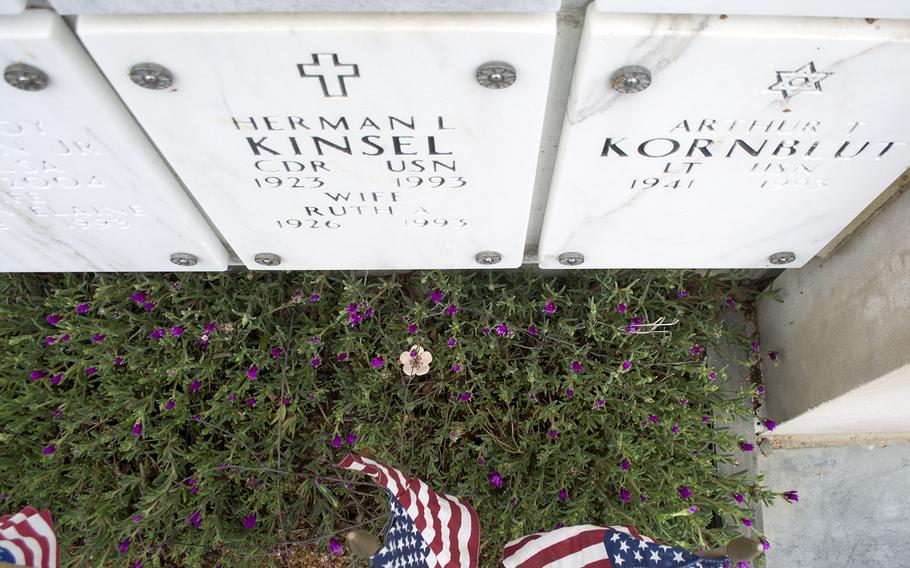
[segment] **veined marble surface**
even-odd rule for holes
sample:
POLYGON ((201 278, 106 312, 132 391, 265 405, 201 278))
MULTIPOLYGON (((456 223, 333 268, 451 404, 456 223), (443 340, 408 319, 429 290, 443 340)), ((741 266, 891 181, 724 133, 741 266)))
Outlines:
POLYGON ((52 5, 62 14, 81 15, 96 14, 148 14, 225 13, 314 12, 531 12, 554 12, 559 11, 561 0, 157 0, 153 1, 145 0, 50 0, 52 5))
POLYGON ((103 71, 246 266, 252 269, 364 269, 477 268, 476 253, 497 250, 503 256, 496 269, 521 265, 555 36, 554 14, 449 14, 443 15, 337 14, 315 15, 80 17, 76 30, 103 71), (152 61, 169 69, 175 78, 171 88, 158 91, 140 88, 126 74, 133 64, 152 61), (515 67, 518 79, 506 89, 483 88, 475 79, 477 67, 492 61, 504 61, 515 67), (263 251, 281 256, 279 266, 261 266, 254 258, 263 251))
POLYGON ((910 3, 905 0, 702 0, 596 0, 597 9, 602 12, 625 13, 755 15, 866 18, 910 18, 910 3))
POLYGON ((52 12, 39 10, 0 19, 0 70, 19 62, 39 68, 49 77, 46 89, 29 93, 0 81, 0 272, 225 270, 228 258, 224 248, 61 18, 52 12), (170 254, 180 252, 195 254, 200 260, 194 268, 183 268, 170 263, 170 254))
POLYGON ((540 266, 556 269, 560 252, 581 252, 586 260, 579 268, 767 268, 771 254, 787 251, 797 255, 790 268, 804 264, 910 165, 910 81, 910 22, 828 19, 604 14, 591 7, 588 12, 540 244, 540 266), (621 94, 609 85, 613 73, 628 64, 649 68, 652 84, 642 92, 621 94))

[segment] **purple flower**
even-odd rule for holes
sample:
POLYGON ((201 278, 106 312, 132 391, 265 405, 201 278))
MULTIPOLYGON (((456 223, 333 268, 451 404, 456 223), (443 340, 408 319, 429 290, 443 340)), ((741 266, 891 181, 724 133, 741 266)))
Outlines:
POLYGON ((487 335, 490 333, 490 328, 486 327, 482 328, 482 335, 486 336, 487 335))
POLYGON ((478 457, 478 458, 477 462, 479 466, 483 466, 485 463, 485 461, 483 457, 478 457))
POLYGON ((355 434, 349 434, 346 438, 346 442, 350 445, 354 445, 356 441, 357 437, 355 434))
POLYGON ((750 562, 748 561, 740 561, 738 562, 737 563, 737 568, 750 568, 751 566, 750 562))
POLYGON ((717 373, 715 372, 710 372, 708 375, 709 378, 712 379, 712 380, 717 378, 717 373))
POLYGON ((655 423, 659 423, 660 421, 658 416, 654 415, 650 415, 648 419, 649 422, 655 423))
POLYGON ((55 337, 51 336, 47 336, 42 342, 46 345, 50 345, 54 344, 57 340, 55 337))
POLYGON ((329 544, 330 550, 333 555, 341 555, 343 552, 343 546, 334 538, 330 538, 329 544))
POLYGON ((472 400, 472 394, 469 392, 463 392, 458 396, 458 400, 461 402, 465 402, 466 403, 472 400))
POLYGON ((567 398, 571 398, 574 397, 574 393, 573 389, 569 388, 567 388, 565 393, 567 398))
POLYGON ((153 331, 149 334, 149 338, 153 340, 159 340, 166 335, 167 331, 164 329, 160 328, 153 331))
POLYGON ((232 394, 229 395, 228 400, 232 402, 236 401, 236 395, 232 393, 232 394))
POLYGON ((680 402, 681 406, 686 407, 688 402, 687 399, 683 398, 684 399, 680 399, 680 402))
POLYGON ((630 369, 632 365, 631 361, 627 360, 622 362, 622 368, 625 372, 626 371, 630 369))
POLYGON ((498 489, 502 487, 503 481, 499 471, 495 471, 490 474, 489 479, 489 483, 498 489))
POLYGON ((701 344, 696 344, 690 349, 690 353, 695 356, 699 355, 703 352, 704 348, 701 344))
POLYGON ((198 379, 192 381, 189 388, 191 392, 197 392, 200 388, 202 383, 198 379))
POLYGON ((43 448, 43 454, 47 456, 53 454, 56 450, 56 449, 55 445, 51 444, 49 444, 43 448))
POLYGON ((145 302, 148 298, 147 293, 143 291, 139 291, 129 296, 129 299, 136 303, 141 304, 145 302))
POLYGON ((82 303, 77 305, 75 310, 77 314, 81 315, 87 313, 91 307, 89 303, 82 303))
POLYGON ((755 351, 759 351, 760 350, 760 346, 758 342, 756 341, 752 341, 750 345, 751 349, 755 351))
POLYGON ((48 375, 47 371, 41 370, 35 370, 37 371, 32 371, 30 374, 30 378, 32 381, 36 381, 48 375))
POLYGON ((737 304, 734 299, 730 296, 728 296, 726 300, 726 306, 732 310, 738 309, 737 308, 737 304))
POLYGON ((454 338, 450 338, 447 343, 448 347, 453 348, 455 347, 456 343, 456 339, 454 338))
POLYGON ((408 326, 407 331, 408 335, 414 335, 417 331, 418 328, 417 325, 412 324, 408 326))
POLYGON ((384 361, 383 357, 379 356, 378 356, 371 361, 371 365, 376 368, 379 368, 384 366, 384 361))
POLYGON ((631 497, 631 493, 625 488, 623 486, 620 490, 620 500, 627 503, 630 502, 631 497))
POLYGON ((51 325, 54 326, 58 323, 63 319, 63 316, 54 314, 46 316, 46 322, 51 325))
POLYGON ((692 506, 688 508, 688 512, 693 513, 694 513, 698 511, 698 507, 696 506, 692 506))
POLYGON ((340 362, 344 362, 348 357, 348 354, 345 352, 341 352, 336 355, 336 360, 340 362))
POLYGON ((751 527, 753 524, 751 520, 746 518, 742 518, 740 519, 743 525, 747 527, 751 527))
POLYGON ((451 368, 452 372, 457 373, 459 373, 460 372, 462 368, 461 365, 455 364, 453 364, 451 368))
POLYGON ((342 446, 343 442, 341 436, 337 435, 332 439, 331 443, 332 447, 337 448, 343 447, 342 446))
POLYGON ((59 342, 65 342, 69 340, 70 340, 71 337, 70 334, 64 334, 59 338, 59 342))
POLYGON ((784 491, 783 496, 787 501, 792 502, 798 502, 798 495, 796 490, 791 490, 786 492, 785 493, 784 491))
POLYGON ((172 336, 176 337, 180 337, 186 330, 186 326, 175 326, 170 329, 170 332, 172 336))
POLYGON ((312 367, 317 367, 321 364, 321 360, 318 358, 315 358, 311 359, 310 363, 312 367))
POLYGON ((690 498, 693 494, 687 486, 681 485, 678 488, 678 492, 680 496, 683 500, 690 498))
POLYGON ((763 395, 765 392, 765 388, 763 385, 759 385, 756 390, 759 395, 763 395))
POLYGON ((440 289, 436 288, 430 295, 430 299, 433 304, 438 304, 444 299, 444 295, 440 289))
POLYGON ((250 366, 247 372, 247 377, 252 380, 256 379, 258 375, 258 366, 254 364, 250 366))
POLYGON ((257 518, 255 512, 245 517, 242 524, 244 529, 251 529, 255 527, 257 518))
POLYGON ((732 495, 736 502, 739 503, 743 503, 745 500, 744 496, 738 493, 733 493, 732 495))
POLYGON ((598 399, 595 404, 595 409, 599 409, 603 407, 605 404, 605 400, 603 399, 598 399))
POLYGON ((132 432, 134 436, 141 436, 143 430, 143 426, 141 420, 140 422, 136 422, 132 429, 132 432))
POLYGON ((639 501, 643 503, 647 501, 647 497, 645 494, 641 494, 639 498, 639 501))
POLYGON ((456 304, 451 304, 446 307, 445 312, 447 315, 451 316, 455 315, 458 311, 458 308, 456 304))
POLYGON ((140 522, 144 517, 144 515, 140 514, 136 514, 138 515, 135 515, 130 519, 134 522, 140 522))
POLYGON ((551 314, 556 313, 558 310, 555 305, 554 299, 553 301, 552 299, 547 301, 545 306, 543 310, 544 313, 551 314))
POLYGON ((281 356, 283 351, 279 348, 271 348, 270 353, 273 358, 277 358, 281 356))
POLYGON ((61 374, 56 374, 51 377, 50 382, 52 385, 56 385, 60 383, 62 381, 63 375, 61 374))
POLYGON ((558 434, 557 430, 553 429, 551 429, 548 433, 549 437, 552 439, 556 439, 558 438, 558 434))
POLYGON ((683 298, 687 297, 688 294, 686 290, 682 289, 681 288, 678 292, 678 296, 679 298, 683 298))
POLYGON ((246 400, 246 404, 251 407, 256 405, 257 401, 255 398, 251 398, 246 400))
POLYGON ((310 339, 310 343, 315 345, 315 344, 319 343, 319 338, 316 336, 312 336, 310 339))
POLYGON ((117 549, 119 554, 125 554, 128 550, 130 546, 131 542, 131 540, 129 539, 125 539, 118 545, 117 549))
POLYGON ((762 543, 763 550, 768 551, 771 547, 769 541, 762 537, 758 539, 762 543))
POLYGON ((631 462, 627 459, 623 459, 620 465, 620 466, 623 471, 627 471, 629 470, 631 466, 631 462))
POLYGON ((710 422, 710 417, 706 415, 703 415, 701 419, 703 423, 707 423, 706 424, 710 422))
POLYGON ((89 376, 90 376, 96 373, 97 372, 97 368, 93 367, 88 367, 90 368, 85 369, 84 373, 89 376))
POLYGON ((626 313, 627 311, 627 307, 624 303, 620 303, 615 307, 616 312, 621 313, 626 313))
POLYGON ((210 322, 206 324, 205 324, 203 328, 205 334, 209 334, 216 330, 218 328, 218 324, 214 322, 210 322))
POLYGON ((96 334, 91 337, 92 344, 93 343, 97 344, 103 342, 107 335, 103 334, 96 334))
POLYGON ((779 358, 779 352, 775 351, 769 351, 768 354, 769 359, 773 362, 777 362, 779 358))
POLYGON ((193 525, 197 528, 201 528, 201 513, 198 511, 194 511, 187 519, 186 523, 193 525))
POLYGON ((539 335, 538 334, 538 329, 535 325, 532 325, 528 326, 527 331, 530 335, 535 336, 539 335))
POLYGON ((578 361, 573 361, 570 366, 572 371, 576 373, 577 373, 581 372, 583 368, 582 364, 578 361))
POLYGON ((171 410, 173 409, 175 405, 175 401, 172 399, 171 398, 165 405, 165 409, 167 410, 171 410))
POLYGON ((513 333, 511 329, 505 324, 500 324, 495 327, 495 332, 501 337, 511 337, 513 333))
POLYGON ((61 407, 57 407, 52 413, 52 417, 55 419, 60 419, 63 413, 63 409, 61 407))
POLYGON ((517 499, 514 498, 510 500, 510 507, 513 508, 517 505, 517 499))
POLYGON ((310 302, 315 302, 319 301, 320 297, 321 296, 317 293, 312 293, 309 299, 310 302))
POLYGON ((679 432, 679 428, 678 423, 674 423, 674 425, 671 429, 671 430, 673 433, 677 433, 679 432))
POLYGON ((749 443, 741 442, 739 444, 740 449, 745 452, 750 452, 754 450, 754 445, 749 443))
POLYGON ((153 310, 156 306, 156 304, 152 302, 147 302, 142 304, 143 309, 147 312, 149 312, 153 310))
POLYGON ((186 480, 186 484, 190 486, 192 486, 196 485, 197 481, 195 478, 189 478, 186 480))
POLYGON ((176 291, 180 289, 180 282, 174 282, 169 285, 169 289, 172 291, 176 291))
POLYGON ((559 501, 564 501, 567 499, 568 495, 566 490, 565 489, 561 489, 558 494, 558 497, 559 501))
POLYGON ((114 364, 117 365, 121 365, 123 362, 123 358, 119 356, 118 356, 114 358, 114 364))
POLYGON ((290 397, 286 397, 282 399, 282 404, 287 407, 288 406, 290 406, 292 402, 292 398, 290 397))
POLYGON ((765 427, 767 430, 772 431, 776 428, 777 425, 775 421, 768 419, 763 419, 762 422, 765 427))

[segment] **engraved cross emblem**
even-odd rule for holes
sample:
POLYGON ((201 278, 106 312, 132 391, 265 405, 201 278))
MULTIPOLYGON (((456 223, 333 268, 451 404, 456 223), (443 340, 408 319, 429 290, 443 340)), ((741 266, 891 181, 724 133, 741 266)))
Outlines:
POLYGON ((338 55, 333 53, 311 53, 312 62, 297 65, 301 77, 310 78, 318 78, 325 97, 347 97, 345 78, 359 77, 359 67, 355 64, 343 64, 339 62, 338 55))

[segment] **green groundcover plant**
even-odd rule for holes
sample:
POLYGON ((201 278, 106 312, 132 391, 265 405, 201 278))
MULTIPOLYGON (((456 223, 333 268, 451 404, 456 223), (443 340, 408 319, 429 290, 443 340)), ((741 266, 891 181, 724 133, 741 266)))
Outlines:
POLYGON ((747 474, 720 476, 718 462, 732 463, 755 443, 732 435, 724 425, 736 415, 756 420, 752 404, 761 387, 732 394, 721 389, 727 371, 709 366, 707 352, 717 345, 740 346, 752 354, 739 364, 754 365, 759 356, 757 340, 724 323, 724 313, 748 309, 755 292, 728 276, 722 279, 683 272, 581 272, 559 277, 517 271, 409 273, 367 277, 344 273, 109 274, 7 275, 0 277, 0 495, 4 512, 26 505, 52 509, 67 566, 234 566, 283 564, 291 547, 308 544, 340 554, 345 528, 362 525, 378 535, 385 523, 385 496, 365 479, 333 467, 345 454, 369 448, 377 459, 473 503, 482 525, 482 566, 494 566, 507 540, 565 524, 630 524, 656 538, 692 549, 716 545, 750 529, 752 509, 779 496, 747 474), (433 354, 426 374, 405 374, 398 357, 419 348, 433 354))

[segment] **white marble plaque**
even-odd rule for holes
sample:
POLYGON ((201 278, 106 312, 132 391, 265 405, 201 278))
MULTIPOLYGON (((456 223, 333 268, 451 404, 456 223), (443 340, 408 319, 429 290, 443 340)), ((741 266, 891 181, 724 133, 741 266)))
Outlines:
POLYGON ((905 0, 709 0, 596 0, 597 9, 603 12, 626 13, 693 14, 758 15, 869 18, 910 18, 910 3, 905 0))
POLYGON ((22 90, 0 80, 0 272, 224 270, 228 255, 217 238, 61 18, 49 11, 30 11, 20 16, 0 17, 0 68, 8 78, 12 66, 26 64, 46 75, 46 87, 39 90, 22 90), (196 255, 198 263, 192 267, 178 266, 170 261, 173 252, 196 255))
POLYGON ((540 243, 540 266, 560 268, 559 254, 575 251, 585 256, 580 268, 759 268, 772 266, 770 256, 781 251, 796 254, 789 267, 801 266, 810 259, 910 165, 910 115, 907 111, 910 81, 910 22, 787 18, 667 16, 604 14, 589 8, 540 243), (615 71, 631 64, 649 69, 651 84, 642 91, 622 94, 610 86, 615 71))
POLYGON ((251 269, 400 269, 478 267, 474 256, 481 251, 498 251, 503 259, 496 267, 515 267, 521 264, 555 35, 554 14, 451 14, 441 15, 347 14, 339 15, 81 17, 76 30, 109 79, 244 263, 251 269), (148 62, 164 66, 174 76, 168 89, 152 90, 135 85, 127 75, 133 65, 148 62), (492 61, 505 62, 514 67, 517 80, 506 88, 485 88, 474 78, 478 67, 492 61), (281 265, 262 266, 254 259, 263 252, 279 256, 281 265))

